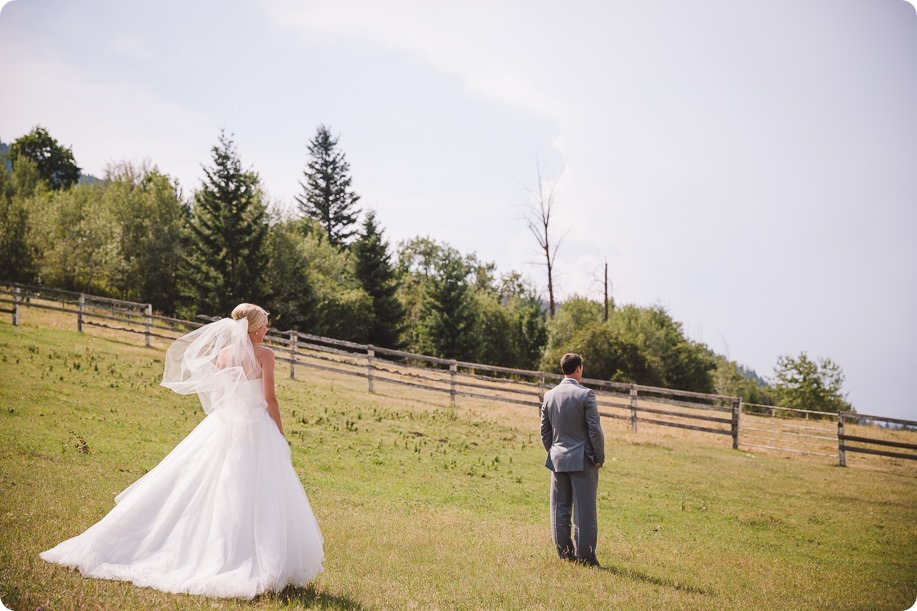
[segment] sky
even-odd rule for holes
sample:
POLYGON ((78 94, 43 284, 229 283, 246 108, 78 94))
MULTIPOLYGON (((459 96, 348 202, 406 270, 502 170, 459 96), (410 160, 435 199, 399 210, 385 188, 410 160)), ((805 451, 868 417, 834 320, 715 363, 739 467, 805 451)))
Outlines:
POLYGON ((40 124, 72 151, 83 171, 101 177, 108 163, 147 160, 178 180, 186 197, 197 189, 222 129, 232 134, 244 166, 256 170, 273 205, 292 210, 307 159, 306 145, 322 123, 338 136, 363 207, 374 209, 391 244, 424 235, 496 264, 499 272, 518 270, 544 291, 546 283, 537 245, 523 219, 539 177, 555 188, 553 228, 560 241, 555 281, 560 301, 574 294, 602 300, 602 270, 606 261, 615 302, 664 306, 692 338, 769 378, 780 355, 827 357, 842 366, 848 398, 860 413, 917 420, 917 400, 909 393, 917 363, 917 13, 905 0, 693 0, 444 2, 348 0, 337 1, 13 0, 0 8, 0 140, 9 143, 40 124))

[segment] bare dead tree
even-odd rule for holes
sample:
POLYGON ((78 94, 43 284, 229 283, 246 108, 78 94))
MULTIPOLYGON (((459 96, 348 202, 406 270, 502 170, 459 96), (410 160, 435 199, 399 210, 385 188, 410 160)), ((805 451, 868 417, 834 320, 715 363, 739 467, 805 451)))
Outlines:
POLYGON ((122 181, 131 183, 135 186, 139 186, 145 177, 158 168, 151 163, 150 159, 145 159, 139 163, 128 161, 109 162, 105 167, 104 176, 104 181, 122 181))
POLYGON ((604 262, 604 314, 603 319, 606 323, 608 321, 609 309, 609 295, 608 272, 608 268, 607 257, 604 262))
POLYGON ((557 251, 565 235, 552 242, 552 232, 551 217, 555 204, 555 192, 556 182, 551 184, 547 189, 544 183, 542 167, 537 168, 537 186, 535 190, 529 189, 532 200, 527 208, 525 218, 529 229, 544 254, 544 258, 547 274, 547 283, 549 302, 549 315, 553 318, 555 311, 554 284, 553 273, 557 251))
POLYGON ((608 276, 608 266, 607 257, 605 257, 603 264, 598 266, 593 273, 593 282, 589 289, 592 290, 598 284, 603 292, 603 321, 607 321, 609 316, 609 312, 615 308, 613 297, 610 296, 611 283, 608 276))

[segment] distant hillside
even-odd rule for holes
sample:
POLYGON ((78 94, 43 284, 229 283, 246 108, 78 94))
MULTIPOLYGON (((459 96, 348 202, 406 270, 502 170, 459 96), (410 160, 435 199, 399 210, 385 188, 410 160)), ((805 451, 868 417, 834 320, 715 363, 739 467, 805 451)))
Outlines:
POLYGON ((0 159, 2 159, 8 170, 11 170, 11 164, 9 160, 9 144, 5 143, 0 140, 0 159))
POLYGON ((80 173, 79 183, 82 184, 105 183, 106 181, 89 174, 80 173))
POLYGON ((769 382, 765 379, 761 377, 753 370, 749 369, 742 365, 738 366, 739 371, 744 377, 749 379, 755 382, 758 386, 762 387, 766 387, 770 386, 769 382))

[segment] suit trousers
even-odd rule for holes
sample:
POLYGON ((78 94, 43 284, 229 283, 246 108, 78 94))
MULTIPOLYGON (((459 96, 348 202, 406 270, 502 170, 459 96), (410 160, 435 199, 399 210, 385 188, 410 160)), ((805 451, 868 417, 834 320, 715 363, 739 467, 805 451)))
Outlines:
POLYGON ((567 472, 552 472, 550 498, 552 536, 560 558, 590 562, 596 561, 595 553, 597 540, 597 518, 596 503, 598 479, 598 469, 586 458, 583 471, 567 472), (573 539, 571 539, 571 517, 574 525, 573 539))

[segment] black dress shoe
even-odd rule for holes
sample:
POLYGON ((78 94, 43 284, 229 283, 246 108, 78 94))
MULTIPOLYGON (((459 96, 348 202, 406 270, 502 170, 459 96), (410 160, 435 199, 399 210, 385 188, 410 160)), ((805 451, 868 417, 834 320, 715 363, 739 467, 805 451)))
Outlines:
POLYGON ((594 558, 577 558, 575 563, 585 566, 596 568, 602 568, 600 563, 594 558))

